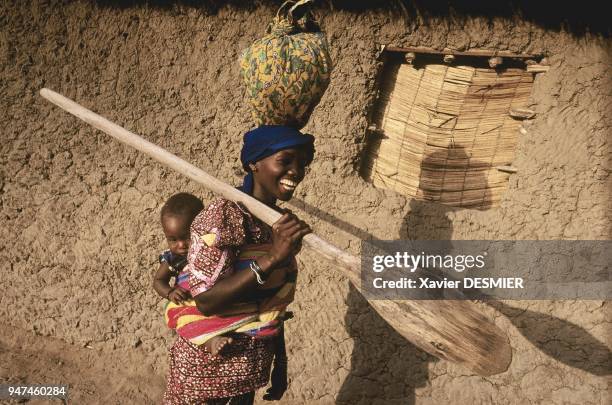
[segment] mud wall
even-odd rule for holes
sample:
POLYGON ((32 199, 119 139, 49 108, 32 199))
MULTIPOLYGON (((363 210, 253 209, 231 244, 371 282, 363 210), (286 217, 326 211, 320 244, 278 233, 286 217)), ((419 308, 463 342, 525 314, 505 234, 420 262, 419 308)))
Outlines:
MULTIPOLYGON (((162 378, 167 368, 166 351, 174 336, 162 325, 162 301, 149 286, 157 255, 165 247, 157 216, 164 199, 180 190, 194 192, 208 202, 214 197, 203 188, 85 125, 38 97, 38 89, 49 86, 228 182, 238 184, 242 176, 238 159, 241 136, 251 126, 240 83, 237 59, 242 49, 259 36, 275 10, 272 5, 203 7, 172 5, 159 8, 138 3, 124 7, 84 1, 41 1, 3 2, 0 6, 0 207, 4 224, 0 229, 0 259, 4 266, 0 287, 0 313, 5 329, 25 330, 32 335, 57 337, 75 346, 95 348, 101 361, 113 365, 119 357, 148 368, 152 376, 162 378)), ((336 62, 331 85, 305 130, 316 135, 317 157, 290 207, 310 222, 318 234, 357 254, 360 239, 610 239, 610 183, 610 44, 594 35, 577 35, 514 17, 435 16, 425 20, 405 10, 349 10, 325 8, 319 11, 336 62), (409 200, 390 191, 377 190, 357 176, 357 169, 380 64, 375 58, 380 43, 460 49, 484 48, 548 54, 551 71, 536 77, 532 104, 537 114, 520 137, 514 165, 518 168, 499 208, 483 211, 455 209, 409 200)), ((303 251, 295 320, 287 324, 291 385, 283 403, 405 404, 474 403, 607 403, 610 337, 610 308, 606 302, 508 302, 481 306, 510 337, 515 357, 508 372, 486 379, 421 352, 390 329, 338 272, 311 253, 303 251)))

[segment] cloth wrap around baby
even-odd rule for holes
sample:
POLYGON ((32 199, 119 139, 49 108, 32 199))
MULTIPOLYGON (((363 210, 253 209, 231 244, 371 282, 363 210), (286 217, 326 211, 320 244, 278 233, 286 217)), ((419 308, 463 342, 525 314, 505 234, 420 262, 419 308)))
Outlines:
MULTIPOLYGON (((230 332, 243 333, 256 338, 265 338, 277 335, 284 319, 286 306, 293 301, 297 276, 297 268, 294 258, 285 265, 273 270, 264 285, 259 286, 256 292, 244 297, 243 301, 230 306, 217 315, 205 316, 198 309, 194 300, 190 299, 179 304, 168 302, 165 309, 165 319, 169 328, 175 329, 180 336, 197 345, 201 345, 213 337, 230 332)), ((237 271, 251 271, 247 268, 253 260, 266 254, 272 245, 268 244, 245 245, 240 253, 234 267, 237 271)), ((187 279, 189 275, 186 271, 178 276, 177 283, 181 288, 189 290, 187 279)))

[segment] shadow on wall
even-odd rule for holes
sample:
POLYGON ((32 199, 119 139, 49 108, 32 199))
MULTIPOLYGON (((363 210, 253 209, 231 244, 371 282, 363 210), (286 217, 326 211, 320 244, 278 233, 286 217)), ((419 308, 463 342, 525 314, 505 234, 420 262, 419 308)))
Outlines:
MULTIPOLYGON (((533 22, 543 28, 557 31, 564 29, 577 36, 582 36, 591 33, 609 37, 611 29, 605 1, 591 0, 584 0, 578 4, 574 2, 514 0, 505 1, 443 0, 326 0, 316 2, 321 13, 337 10, 344 10, 352 12, 364 12, 376 10, 389 10, 405 16, 407 20, 426 25, 435 18, 449 18, 462 25, 465 17, 484 17, 492 24, 495 18, 513 19, 518 16, 527 21, 533 22)), ((284 2, 280 0, 262 0, 255 2, 236 0, 92 0, 102 7, 126 8, 143 5, 174 10, 176 5, 199 8, 209 13, 217 13, 222 7, 230 6, 235 8, 251 10, 260 5, 267 5, 276 9, 284 2)))
MULTIPOLYGON (((421 162, 421 177, 418 184, 426 185, 429 189, 420 189, 423 200, 411 200, 409 204, 410 208, 409 214, 404 218, 399 233, 399 238, 409 240, 451 240, 453 232, 452 222, 448 217, 448 213, 459 210, 459 208, 433 202, 441 198, 441 187, 449 188, 449 184, 444 184, 444 176, 448 173, 436 171, 441 168, 452 170, 454 166, 459 174, 468 165, 469 161, 468 155, 463 148, 448 149, 440 147, 440 151, 424 156, 421 162), (439 173, 443 173, 441 179, 439 173)), ((485 175, 483 171, 477 180, 471 176, 471 184, 478 184, 483 189, 477 196, 482 209, 486 209, 490 206, 485 206, 481 203, 489 200, 485 175)), ((466 172, 463 179, 455 174, 453 177, 457 177, 464 187, 466 172)), ((462 193, 457 200, 463 199, 462 193)), ((476 176, 481 172, 475 172, 476 176)))
MULTIPOLYGON (((370 305, 366 299, 351 284, 347 302, 348 308, 345 318, 347 331, 354 341, 349 375, 343 383, 337 398, 337 404, 416 404, 416 388, 427 386, 428 377, 428 363, 437 361, 437 359, 414 346, 385 322, 370 305)), ((452 224, 445 214, 453 208, 429 202, 411 200, 409 213, 402 223, 398 239, 423 240, 451 240, 453 231, 452 224)), ((431 159, 424 158, 423 164, 431 163, 431 159)))
MULTIPOLYGON (((607 346, 595 338, 586 330, 570 322, 550 315, 519 308, 514 308, 506 303, 494 300, 484 301, 507 317, 520 333, 537 348, 550 357, 573 368, 577 368, 595 375, 603 376, 612 374, 612 353, 607 346)), ((400 238, 411 240, 452 240, 452 223, 448 218, 448 213, 459 209, 439 204, 422 201, 411 200, 410 205, 410 213, 406 218, 400 231, 400 238)), ((431 166, 425 160, 434 161, 441 156, 435 156, 424 159, 424 165, 431 166)), ((604 301, 603 306, 609 305, 604 301)), ((486 195, 483 200, 488 200, 486 195)))
POLYGON ((293 207, 300 209, 313 216, 331 225, 336 228, 343 230, 343 231, 352 235, 361 240, 371 240, 376 238, 373 235, 353 225, 306 202, 294 196, 287 204, 293 207))
MULTIPOLYGON (((438 360, 414 346, 400 335, 383 320, 356 288, 350 285, 345 322, 348 333, 354 341, 349 374, 342 385, 336 400, 336 404, 414 404, 416 400, 415 389, 426 386, 428 379, 428 364, 438 360)), ((569 366, 581 369, 595 375, 609 375, 611 367, 611 354, 609 349, 583 329, 569 322, 552 316, 515 308, 498 301, 487 301, 491 306, 506 316, 525 337, 540 350, 551 357, 569 366)), ((460 209, 426 201, 410 200, 410 211, 403 221, 399 231, 398 239, 413 240, 452 240, 453 226, 448 214, 460 209)), ((375 239, 372 235, 350 224, 303 201, 297 201, 295 206, 361 239, 368 240, 375 239)), ((429 165, 436 160, 435 156, 424 159, 423 164, 429 165)))
MULTIPOLYGON (((337 404, 375 404, 377 400, 382 404, 416 404, 415 388, 426 386, 428 379, 428 364, 438 359, 417 348, 400 335, 383 320, 369 304, 367 300, 351 285, 347 301, 348 308, 345 320, 347 331, 354 340, 350 371, 340 390, 337 400, 337 404)), ((410 212, 402 223, 398 239, 425 240, 449 240, 452 236, 452 224, 445 214, 454 208, 428 202, 412 200, 410 204, 410 212)))
MULTIPOLYGON (((550 357, 573 368, 577 368, 598 376, 604 376, 612 374, 612 353, 605 344, 596 339, 586 330, 570 322, 550 315, 519 308, 515 308, 501 301, 491 300, 485 302, 507 317, 520 333, 537 348, 550 357)), ((400 231, 400 238, 412 240, 452 240, 452 224, 448 217, 448 213, 458 209, 443 205, 422 201, 411 200, 410 205, 410 213, 406 218, 400 231)), ((604 301, 603 306, 609 305, 604 301)))
MULTIPOLYGON (((497 301, 487 301, 487 304, 506 316, 524 337, 545 354, 571 367, 580 369, 597 376, 605 376, 612 375, 612 353, 605 344, 596 339, 584 329, 568 321, 549 315, 510 306, 503 302, 497 301)), ((601 306, 610 305, 605 302, 601 306)), ((610 308, 604 308, 604 312, 610 308)))
POLYGON ((337 396, 336 403, 350 405, 392 404, 412 405, 416 403, 415 389, 426 386, 428 379, 428 364, 438 360, 414 346, 392 328, 370 305, 360 292, 351 283, 347 301, 348 308, 345 317, 345 323, 348 333, 354 341, 349 374, 343 383, 337 396))

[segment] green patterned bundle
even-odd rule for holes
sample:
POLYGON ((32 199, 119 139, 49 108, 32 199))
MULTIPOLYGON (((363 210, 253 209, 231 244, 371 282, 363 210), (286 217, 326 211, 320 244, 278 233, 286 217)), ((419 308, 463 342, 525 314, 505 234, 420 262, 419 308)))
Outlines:
POLYGON ((268 28, 267 35, 256 41, 242 53, 240 63, 242 76, 247 88, 247 93, 256 125, 287 125, 300 129, 306 124, 312 112, 320 100, 329 83, 332 67, 326 38, 312 18, 309 9, 313 0, 286 1, 268 28))

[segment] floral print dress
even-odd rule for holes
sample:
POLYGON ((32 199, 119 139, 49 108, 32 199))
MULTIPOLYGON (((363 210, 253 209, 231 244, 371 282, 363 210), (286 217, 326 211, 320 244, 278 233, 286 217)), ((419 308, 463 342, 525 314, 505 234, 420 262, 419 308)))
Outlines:
MULTIPOLYGON (((224 348, 222 353, 214 357, 202 346, 197 346, 179 336, 170 350, 170 367, 164 399, 164 404, 189 404, 204 403, 210 399, 237 396, 267 385, 274 353, 273 339, 255 339, 242 334, 234 334, 232 343, 224 348)), ((196 217, 191 226, 191 242, 188 258, 188 264, 185 269, 189 274, 189 284, 192 296, 196 296, 211 288, 220 280, 234 273, 233 265, 240 251, 241 246, 248 244, 271 243, 271 232, 268 226, 250 214, 243 206, 225 199, 218 199, 196 217)))

